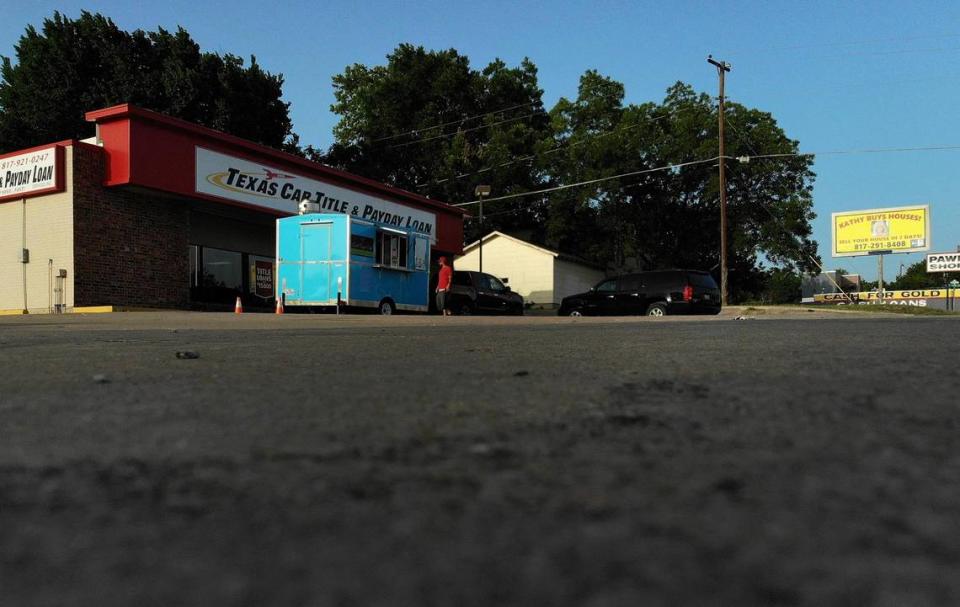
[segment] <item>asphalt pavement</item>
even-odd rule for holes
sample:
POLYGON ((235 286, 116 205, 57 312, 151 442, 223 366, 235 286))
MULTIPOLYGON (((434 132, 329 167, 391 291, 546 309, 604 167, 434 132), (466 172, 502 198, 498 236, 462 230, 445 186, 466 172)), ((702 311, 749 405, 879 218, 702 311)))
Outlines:
POLYGON ((670 605, 960 605, 960 440, 960 375, 956 371, 960 318, 811 313, 801 311, 737 320, 731 312, 716 318, 469 318, 159 313, 0 317, 0 606, 523 605, 647 606, 670 605))

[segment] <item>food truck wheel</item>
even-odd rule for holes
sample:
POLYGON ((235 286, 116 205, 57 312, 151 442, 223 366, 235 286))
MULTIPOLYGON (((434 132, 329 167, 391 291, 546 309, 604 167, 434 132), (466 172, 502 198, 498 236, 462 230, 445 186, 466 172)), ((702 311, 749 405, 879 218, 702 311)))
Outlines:
POLYGON ((395 310, 395 306, 393 302, 389 299, 385 299, 380 302, 378 309, 379 314, 384 315, 390 315, 394 314, 395 310))

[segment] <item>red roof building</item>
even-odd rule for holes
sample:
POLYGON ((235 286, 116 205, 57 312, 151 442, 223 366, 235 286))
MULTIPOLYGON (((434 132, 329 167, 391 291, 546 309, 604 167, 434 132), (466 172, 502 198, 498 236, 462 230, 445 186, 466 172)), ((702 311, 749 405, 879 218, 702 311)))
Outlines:
POLYGON ((431 237, 432 257, 462 253, 464 211, 450 205, 168 116, 126 104, 86 113, 96 128, 96 137, 85 141, 67 140, 0 156, 0 311, 48 312, 100 306, 190 308, 232 303, 240 295, 248 305, 270 305, 272 287, 266 289, 264 268, 274 263, 276 218, 295 214, 301 201, 317 202, 321 212, 343 212, 372 221, 385 217, 431 237))

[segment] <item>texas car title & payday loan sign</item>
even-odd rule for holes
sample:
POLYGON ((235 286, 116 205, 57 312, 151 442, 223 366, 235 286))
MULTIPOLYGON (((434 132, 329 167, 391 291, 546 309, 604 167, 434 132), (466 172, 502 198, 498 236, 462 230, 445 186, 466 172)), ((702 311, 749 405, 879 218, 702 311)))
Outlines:
POLYGON ((198 147, 196 149, 196 168, 195 187, 197 192, 267 208, 295 213, 299 202, 306 201, 317 203, 321 212, 346 214, 384 226, 409 229, 430 237, 431 242, 436 242, 436 218, 434 214, 342 187, 292 174, 286 171, 198 147))

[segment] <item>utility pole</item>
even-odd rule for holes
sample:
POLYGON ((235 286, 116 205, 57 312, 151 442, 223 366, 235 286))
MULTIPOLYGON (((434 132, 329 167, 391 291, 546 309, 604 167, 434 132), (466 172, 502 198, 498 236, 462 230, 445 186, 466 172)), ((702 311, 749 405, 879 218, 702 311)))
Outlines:
POLYGON ((707 61, 717 68, 719 79, 719 178, 720 200, 720 233, 721 296, 721 306, 727 306, 728 302, 727 239, 726 200, 725 162, 724 131, 724 106, 725 100, 724 95, 725 73, 731 71, 731 65, 726 62, 716 60, 709 54, 707 61))
POLYGON ((475 189, 475 194, 479 199, 479 213, 480 229, 479 252, 479 271, 483 273, 483 249, 484 227, 483 201, 485 197, 489 196, 492 188, 488 185, 478 185, 475 189))

